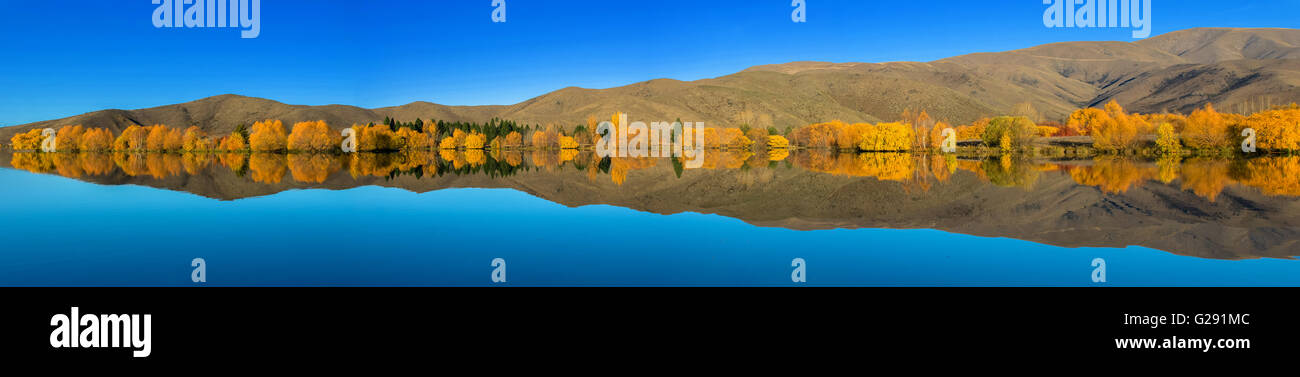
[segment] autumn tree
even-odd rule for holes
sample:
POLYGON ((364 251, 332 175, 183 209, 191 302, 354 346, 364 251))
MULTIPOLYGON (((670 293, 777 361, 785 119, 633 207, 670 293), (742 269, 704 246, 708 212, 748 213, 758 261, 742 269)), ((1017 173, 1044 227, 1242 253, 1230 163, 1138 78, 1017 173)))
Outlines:
POLYGON ((901 116, 901 122, 912 128, 912 133, 916 139, 913 145, 920 146, 924 146, 930 144, 930 130, 936 126, 936 121, 929 115, 927 111, 923 109, 916 111, 909 109, 905 109, 901 116))
POLYGON ((112 132, 104 128, 94 128, 86 131, 82 138, 79 150, 93 152, 99 152, 112 150, 113 146, 113 137, 112 132))
POLYGON ((942 134, 944 129, 953 128, 948 123, 940 121, 936 123, 930 130, 929 141, 929 145, 925 145, 925 147, 937 149, 942 147, 944 140, 944 138, 942 134))
MULTIPOLYGON (((518 131, 513 131, 505 136, 502 146, 505 148, 518 148, 522 147, 523 141, 522 136, 518 131)), ((589 119, 589 123, 595 119, 594 117, 589 119)))
MULTIPOLYGON (((769 132, 767 128, 754 127, 748 131, 745 135, 750 141, 757 144, 761 142, 760 146, 766 146, 768 140, 769 132)), ((666 140, 662 140, 665 144, 669 141, 666 140)))
POLYGON ((1087 108, 1074 111, 1068 118, 1066 125, 1067 132, 1071 134, 1089 136, 1089 130, 1097 128, 1108 118, 1106 112, 1100 109, 1092 108, 1087 108))
MULTIPOLYGON (((1300 107, 1294 104, 1288 107, 1281 107, 1255 113, 1244 119, 1242 127, 1255 130, 1257 146, 1261 150, 1282 151, 1293 151, 1300 150, 1300 107)), ((1237 131, 1232 133, 1240 135, 1237 131)))
POLYGON ((752 147, 753 141, 746 136, 744 132, 739 128, 725 128, 718 134, 718 144, 721 148, 728 149, 748 149, 752 147))
POLYGON ((1187 118, 1186 126, 1182 132, 1183 144, 1191 149, 1218 149, 1228 147, 1231 139, 1227 117, 1217 112, 1212 105, 1207 103, 1205 107, 1194 111, 1187 118))
POLYGON ((990 120, 983 133, 982 140, 985 146, 996 148, 1008 149, 1021 148, 1033 140, 1037 131, 1035 124, 1027 118, 1021 117, 1002 116, 990 120))
POLYGON ((442 139, 439 145, 439 149, 444 151, 451 150, 456 150, 457 146, 456 141, 454 137, 449 136, 442 139))
POLYGON ((254 123, 248 141, 250 150, 257 152, 278 152, 287 150, 287 137, 285 129, 280 120, 267 120, 254 123))
POLYGON ((1157 147, 1162 154, 1169 155, 1176 155, 1181 153, 1182 147, 1180 137, 1175 130, 1173 124, 1169 123, 1161 123, 1157 129, 1157 147))
POLYGON ((184 146, 183 140, 184 142, 183 132, 179 129, 167 127, 162 150, 167 151, 181 151, 184 146))
POLYGON ((11 139, 11 148, 17 151, 32 150, 36 150, 40 148, 40 144, 43 139, 41 135, 43 129, 32 129, 27 132, 14 135, 11 139))
POLYGON ((991 120, 990 118, 982 118, 969 125, 960 126, 956 128, 958 140, 981 140, 991 120))
POLYGON ((182 137, 182 145, 181 149, 186 152, 206 151, 214 148, 207 133, 195 125, 186 129, 182 137))
POLYGON ((579 145, 575 138, 567 136, 563 136, 559 138, 559 145, 562 150, 575 150, 579 148, 579 145))
POLYGON ((147 145, 146 142, 151 130, 137 125, 130 125, 115 139, 113 149, 119 151, 144 151, 147 145))
MULTIPOLYGON (((222 139, 220 145, 221 150, 229 152, 236 152, 248 150, 247 144, 242 134, 238 132, 232 132, 230 135, 222 139)), ((232 165, 227 163, 227 167, 232 165)), ((223 161, 224 164, 227 161, 223 161)), ((240 165, 242 166, 242 161, 240 165)))
POLYGON ((1106 105, 1102 115, 1095 118, 1089 123, 1088 134, 1093 137, 1094 147, 1105 150, 1120 150, 1132 148, 1145 121, 1141 117, 1127 114, 1117 102, 1113 100, 1106 105))
POLYGON ((769 135, 767 138, 767 147, 770 149, 789 149, 790 143, 788 139, 780 135, 769 135))
POLYGON ((61 151, 76 151, 81 149, 80 146, 86 130, 80 125, 76 125, 74 126, 65 126, 60 128, 56 134, 56 150, 61 151))
POLYGON ((474 132, 465 136, 465 150, 483 150, 486 144, 485 136, 480 133, 474 132))
POLYGON ((429 138, 425 133, 417 131, 411 128, 404 128, 399 129, 394 136, 395 145, 399 149, 413 151, 428 150, 430 146, 429 138))
POLYGON ((323 121, 315 121, 299 122, 293 125, 292 131, 287 138, 286 145, 288 150, 302 152, 325 152, 332 151, 338 148, 341 143, 341 136, 336 136, 336 133, 323 121))
POLYGON ((389 126, 381 125, 371 125, 367 126, 353 125, 352 128, 356 134, 357 140, 357 150, 364 152, 387 151, 393 151, 400 150, 402 146, 398 145, 397 136, 389 126))
POLYGON ((164 151, 165 149, 166 138, 168 133, 168 128, 163 125, 155 125, 148 127, 148 134, 147 132, 145 150, 150 151, 164 151))
POLYGON ((910 125, 898 122, 893 123, 863 124, 859 145, 857 149, 864 151, 879 152, 893 152, 910 151, 916 141, 914 134, 916 129, 910 125))
POLYGON ((452 149, 462 148, 465 146, 465 142, 468 135, 468 133, 459 129, 455 129, 452 134, 453 143, 454 147, 452 149))

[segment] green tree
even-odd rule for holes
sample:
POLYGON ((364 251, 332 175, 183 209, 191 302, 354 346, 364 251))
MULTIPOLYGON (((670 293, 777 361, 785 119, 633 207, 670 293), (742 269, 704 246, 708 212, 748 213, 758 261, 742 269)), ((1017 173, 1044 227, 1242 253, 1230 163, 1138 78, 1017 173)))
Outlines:
POLYGON ((1018 117, 1005 116, 991 119, 981 138, 985 146, 995 148, 1019 148, 1028 144, 1035 137, 1037 130, 1035 124, 1025 116, 1018 117), (1010 145, 1004 146, 1004 138, 1008 141, 1010 145))

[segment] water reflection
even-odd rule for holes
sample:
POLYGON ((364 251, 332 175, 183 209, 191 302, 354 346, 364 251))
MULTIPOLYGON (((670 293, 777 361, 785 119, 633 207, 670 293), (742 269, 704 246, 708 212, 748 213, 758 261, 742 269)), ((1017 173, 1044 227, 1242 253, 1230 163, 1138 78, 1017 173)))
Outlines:
POLYGON ((756 225, 805 230, 840 228, 923 228, 994 237, 1010 237, 1063 246, 1145 246, 1186 255, 1228 259, 1297 256, 1294 246, 1300 242, 1300 216, 1294 209, 1300 194, 1300 157, 1280 156, 1233 160, 1195 158, 1149 161, 1120 157, 1048 161, 1006 155, 986 159, 961 158, 951 155, 892 153, 860 154, 780 149, 751 151, 709 151, 698 169, 690 169, 682 159, 634 158, 602 158, 588 151, 568 150, 505 151, 449 150, 378 154, 269 154, 15 153, 1 160, 16 169, 111 185, 137 184, 227 200, 269 195, 296 188, 344 189, 375 185, 424 192, 456 187, 511 188, 568 206, 607 204, 657 213, 702 212, 737 218, 756 225))
MULTIPOLYGON (((959 159, 951 155, 932 155, 897 153, 841 153, 779 149, 756 153, 748 151, 719 151, 706 154, 701 169, 759 171, 791 166, 810 171, 837 176, 868 178, 901 183, 924 191, 949 181, 958 171, 969 171, 984 182, 999 186, 1032 189, 1042 174, 1067 174, 1076 184, 1094 187, 1107 194, 1123 194, 1147 184, 1173 185, 1214 203, 1228 186, 1252 187, 1269 196, 1300 197, 1300 156, 1279 156, 1240 160, 1201 158, 1148 160, 1109 156, 1090 160, 1038 161, 1007 155, 985 159, 959 159)), ((633 158, 601 158, 590 152, 574 150, 497 151, 469 150, 443 150, 377 154, 279 154, 56 153, 12 153, 11 167, 35 173, 54 174, 71 178, 112 175, 118 172, 130 177, 148 177, 158 180, 185 175, 199 175, 218 166, 259 184, 280 184, 287 177, 298 183, 321 184, 343 170, 353 179, 364 177, 391 178, 401 176, 485 175, 492 177, 508 177, 520 171, 557 172, 567 168, 584 171, 592 182, 606 180, 622 186, 631 173, 670 162, 679 177, 686 168, 680 159, 633 158)), ((763 181, 761 173, 741 179, 750 184, 763 181)))

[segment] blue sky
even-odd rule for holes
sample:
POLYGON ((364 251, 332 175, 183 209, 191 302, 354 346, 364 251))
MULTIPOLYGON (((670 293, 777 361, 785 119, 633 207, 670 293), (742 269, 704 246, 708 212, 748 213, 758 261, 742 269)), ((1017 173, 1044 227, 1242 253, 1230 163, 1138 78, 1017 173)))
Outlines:
MULTIPOLYGON (((1133 40, 1128 29, 1049 29, 1043 26, 1041 1, 905 1, 807 0, 807 23, 791 23, 791 0, 653 0, 507 0, 507 23, 492 23, 492 0, 262 0, 261 36, 243 40, 236 29, 156 29, 150 20, 156 6, 148 0, 91 1, 77 0, 0 0, 7 17, 0 27, 0 125, 13 125, 111 108, 133 109, 176 103, 226 93, 263 97, 293 104, 344 104, 372 107, 399 105, 419 100, 455 105, 511 104, 567 86, 608 88, 656 78, 691 80, 721 76, 756 65, 808 60, 843 62, 923 61, 974 52, 1010 50, 1051 42, 1083 40, 1133 40)), ((1192 27, 1298 27, 1300 0, 1249 1, 1153 0, 1154 35, 1192 27)))

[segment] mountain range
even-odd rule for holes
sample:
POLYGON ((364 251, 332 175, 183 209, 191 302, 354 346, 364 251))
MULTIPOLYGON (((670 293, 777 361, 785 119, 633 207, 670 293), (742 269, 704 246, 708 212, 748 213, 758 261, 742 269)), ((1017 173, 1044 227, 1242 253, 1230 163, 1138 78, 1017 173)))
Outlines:
POLYGON ((617 111, 628 112, 632 119, 650 121, 670 120, 703 121, 713 127, 743 123, 781 128, 837 119, 852 122, 895 121, 905 109, 926 109, 934 118, 956 124, 969 123, 981 117, 1008 114, 1017 103, 1032 103, 1045 120, 1061 120, 1076 108, 1098 106, 1114 99, 1131 112, 1187 112, 1211 102, 1222 111, 1249 112, 1277 105, 1300 101, 1300 29, 1197 28, 1173 32, 1135 42, 1062 42, 1012 51, 972 54, 927 62, 851 63, 803 62, 756 66, 731 75, 688 82, 669 79, 657 79, 609 89, 564 88, 514 105, 448 106, 425 102, 371 109, 344 105, 306 106, 229 94, 178 104, 135 110, 103 110, 66 118, 0 128, 0 141, 30 129, 80 124, 119 131, 133 124, 164 124, 176 127, 198 126, 213 134, 228 134, 238 125, 265 119, 281 119, 288 125, 299 121, 324 120, 336 128, 381 121, 387 117, 403 120, 485 121, 494 117, 532 124, 576 125, 593 115, 602 119, 617 111))

